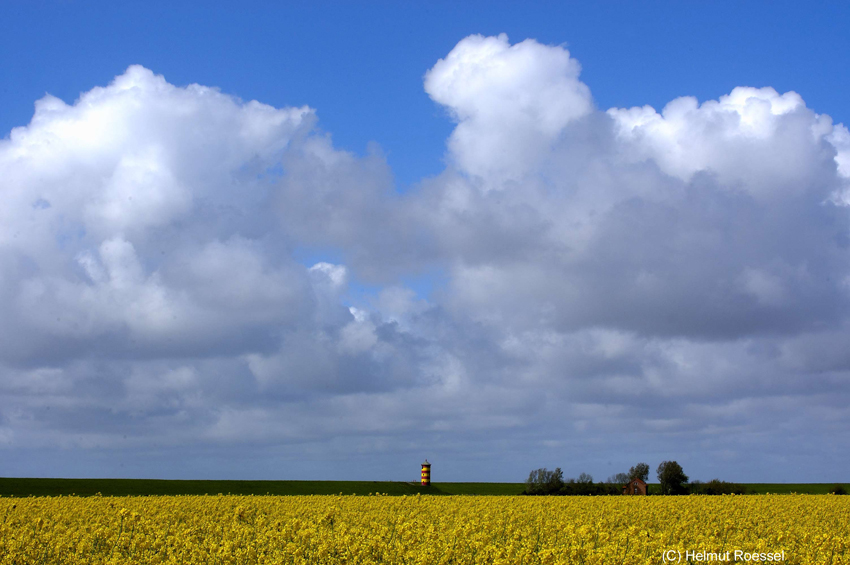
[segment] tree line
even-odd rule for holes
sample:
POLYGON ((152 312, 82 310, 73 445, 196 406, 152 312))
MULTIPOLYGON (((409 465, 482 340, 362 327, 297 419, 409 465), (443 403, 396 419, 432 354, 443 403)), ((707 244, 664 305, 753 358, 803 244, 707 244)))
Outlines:
MULTIPOLYGON (((592 475, 582 472, 578 478, 564 479, 562 469, 556 468, 553 472, 544 468, 531 471, 522 494, 531 495, 619 495, 623 493, 623 486, 636 479, 648 482, 650 468, 648 464, 641 462, 632 467, 625 473, 618 473, 609 477, 606 481, 594 483, 592 475)), ((656 473, 659 484, 659 494, 666 495, 701 494, 711 495, 728 494, 744 494, 747 489, 742 485, 714 479, 705 483, 698 481, 689 482, 689 478, 684 472, 680 464, 675 461, 663 461, 657 468, 656 473)))

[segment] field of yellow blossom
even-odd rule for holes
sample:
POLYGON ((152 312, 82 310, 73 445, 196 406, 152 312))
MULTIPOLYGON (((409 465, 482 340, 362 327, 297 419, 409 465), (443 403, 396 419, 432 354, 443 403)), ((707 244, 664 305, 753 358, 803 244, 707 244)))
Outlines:
POLYGON ((620 564, 736 562, 756 562, 782 558, 788 564, 850 564, 850 497, 819 495, 756 495, 748 496, 621 497, 319 496, 199 496, 0 498, 0 564, 278 564, 561 564, 620 564))

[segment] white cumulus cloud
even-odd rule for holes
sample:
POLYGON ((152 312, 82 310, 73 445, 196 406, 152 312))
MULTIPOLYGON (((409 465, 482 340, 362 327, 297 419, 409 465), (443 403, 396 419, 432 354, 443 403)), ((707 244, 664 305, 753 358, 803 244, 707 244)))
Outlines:
POLYGON ((495 37, 471 36, 463 40, 425 75, 425 89, 434 101, 446 106, 458 124, 449 141, 452 156, 461 170, 492 182, 496 186, 505 181, 519 181, 539 164, 539 156, 545 154, 564 126, 592 111, 592 100, 588 87, 578 79, 581 68, 565 49, 547 47, 530 39, 512 46, 505 34, 495 37))
MULTIPOLYGON (((518 461, 497 480, 519 480, 537 460, 565 465, 578 452, 585 467, 565 471, 611 474, 640 460, 677 457, 695 477, 715 477, 719 456, 737 463, 741 481, 756 476, 785 481, 804 467, 771 465, 776 454, 817 463, 823 474, 809 480, 831 480, 850 460, 816 440, 847 432, 850 396, 850 306, 849 131, 806 105, 803 94, 740 86, 717 100, 675 99, 659 111, 651 107, 598 109, 567 48, 499 37, 468 36, 424 74, 424 89, 457 124, 447 142, 448 168, 407 193, 398 194, 380 147, 361 157, 335 148, 329 136, 317 132, 311 108, 275 108, 198 85, 180 87, 138 65, 69 104, 48 95, 37 103, 31 124, 14 129, 0 146, 0 446, 15 450, 71 448, 75 457, 142 446, 166 460, 175 452, 205 454, 232 470, 234 455, 309 461, 360 456, 384 463, 428 449, 445 458, 518 461), (429 282, 427 299, 414 280, 429 282)), ((181 456, 185 472, 207 467, 181 456)))

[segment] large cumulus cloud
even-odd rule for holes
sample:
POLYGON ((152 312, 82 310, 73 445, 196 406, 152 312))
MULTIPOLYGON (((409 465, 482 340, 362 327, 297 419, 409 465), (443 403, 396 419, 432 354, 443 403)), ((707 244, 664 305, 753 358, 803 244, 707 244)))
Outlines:
MULTIPOLYGON (((430 361, 430 354, 409 347, 392 324, 343 304, 348 276, 346 266, 322 262, 307 266, 293 259, 303 226, 283 222, 277 210, 283 162, 290 177, 309 163, 326 161, 331 169, 347 162, 362 170, 366 186, 380 185, 381 164, 371 168, 332 148, 326 138, 314 131, 315 117, 311 108, 273 108, 253 101, 245 103, 216 89, 199 86, 175 87, 145 68, 133 66, 107 86, 86 92, 71 106, 49 95, 38 101, 31 124, 15 129, 0 145, 3 204, 0 226, 0 286, 3 442, 10 448, 64 446, 109 447, 130 437, 185 445, 231 440, 246 420, 271 421, 288 401, 310 403, 313 396, 406 389, 423 379, 419 366, 430 361)), ((307 220, 306 227, 339 226, 334 216, 362 211, 338 203, 307 220)), ((284 425, 267 429, 269 437, 291 437, 284 425)), ((321 190, 322 178, 316 177, 316 192, 301 195, 306 204, 321 190)))
MULTIPOLYGON (((426 451, 441 456, 456 479, 518 480, 534 465, 610 474, 641 459, 677 458, 705 479, 716 473, 737 480, 833 480, 848 461, 827 439, 850 425, 848 343, 850 138, 847 129, 809 108, 798 93, 740 86, 716 101, 674 99, 664 108, 597 109, 568 50, 528 40, 513 45, 503 36, 466 38, 424 75, 424 90, 457 124, 447 143, 447 169, 406 194, 397 193, 379 147, 360 157, 335 148, 309 108, 274 108, 195 85, 177 88, 144 68, 132 67, 106 87, 93 89, 71 105, 48 96, 38 102, 33 120, 0 143, 0 264, 0 376, 0 439, 8 450, 70 448, 76 455, 132 447, 162 454, 173 448, 205 454, 273 453, 282 446, 300 462, 365 457, 381 468, 402 469, 405 458, 426 451), (425 278, 435 287, 427 298, 404 281, 425 278), (495 474, 481 469, 506 457, 514 461, 495 474), (324 252, 337 260, 298 261, 324 252)), ((187 463, 164 472, 176 475, 193 468, 187 463)))

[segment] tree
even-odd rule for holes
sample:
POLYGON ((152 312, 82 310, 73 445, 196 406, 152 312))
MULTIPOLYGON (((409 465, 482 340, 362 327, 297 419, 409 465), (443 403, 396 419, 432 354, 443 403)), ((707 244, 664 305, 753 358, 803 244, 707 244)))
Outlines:
POLYGON ((570 496, 585 496, 616 495, 621 494, 621 486, 612 484, 601 483, 593 483, 593 479, 591 475, 587 473, 581 473, 577 479, 571 478, 567 479, 558 494, 570 496))
POLYGON ((697 480, 691 482, 689 491, 693 494, 713 495, 736 494, 746 494, 746 489, 743 485, 719 480, 720 479, 714 479, 704 483, 697 480))
POLYGON ((629 482, 632 479, 628 473, 622 473, 622 472, 608 477, 606 481, 607 484, 623 485, 629 482))
POLYGON ((633 479, 638 478, 646 482, 648 481, 649 473, 649 468, 648 464, 641 462, 634 466, 629 469, 628 475, 629 479, 625 482, 627 482, 633 479))
POLYGON ((557 494, 564 484, 563 479, 563 473, 561 469, 557 467, 554 471, 550 471, 545 468, 541 468, 531 472, 526 482, 525 494, 532 495, 540 495, 557 494))
POLYGON ((687 490, 685 485, 688 481, 688 477, 683 471, 682 467, 675 461, 664 461, 657 467, 657 474, 660 484, 661 495, 671 495, 684 494, 687 490))

